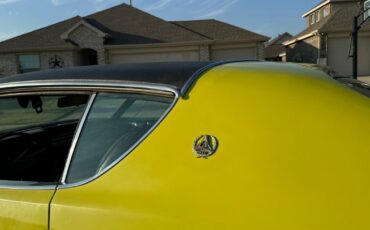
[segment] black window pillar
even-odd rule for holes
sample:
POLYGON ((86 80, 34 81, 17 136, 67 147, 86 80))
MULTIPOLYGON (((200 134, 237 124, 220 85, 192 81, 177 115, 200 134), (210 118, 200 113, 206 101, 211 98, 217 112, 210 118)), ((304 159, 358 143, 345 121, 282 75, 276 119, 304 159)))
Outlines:
POLYGON ((353 44, 352 64, 352 74, 354 79, 357 79, 358 75, 358 36, 359 26, 357 25, 358 19, 357 15, 356 17, 355 15, 353 22, 353 30, 352 34, 353 44))

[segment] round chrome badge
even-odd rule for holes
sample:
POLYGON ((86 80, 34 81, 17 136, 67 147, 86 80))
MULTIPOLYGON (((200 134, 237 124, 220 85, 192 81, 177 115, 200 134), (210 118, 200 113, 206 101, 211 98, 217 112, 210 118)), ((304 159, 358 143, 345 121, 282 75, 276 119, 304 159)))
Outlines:
POLYGON ((197 156, 199 158, 206 158, 206 159, 212 155, 216 152, 218 146, 218 142, 216 138, 216 137, 209 135, 202 135, 198 137, 197 137, 193 144, 193 151, 197 156))

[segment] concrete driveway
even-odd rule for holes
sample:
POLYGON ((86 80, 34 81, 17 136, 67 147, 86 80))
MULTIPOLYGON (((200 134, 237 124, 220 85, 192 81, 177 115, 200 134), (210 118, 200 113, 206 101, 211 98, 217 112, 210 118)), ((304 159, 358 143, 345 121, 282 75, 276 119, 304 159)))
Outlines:
POLYGON ((365 82, 370 84, 370 76, 361 76, 363 77, 358 77, 358 80, 365 82))

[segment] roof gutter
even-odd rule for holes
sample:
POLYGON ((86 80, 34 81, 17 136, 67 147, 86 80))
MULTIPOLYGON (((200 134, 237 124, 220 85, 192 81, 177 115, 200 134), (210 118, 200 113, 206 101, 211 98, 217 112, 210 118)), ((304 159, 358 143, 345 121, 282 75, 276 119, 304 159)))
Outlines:
POLYGON ((19 53, 37 52, 41 52, 58 51, 75 51, 81 49, 77 47, 45 47, 47 48, 41 47, 43 48, 37 47, 31 47, 33 48, 18 49, 0 50, 0 54, 7 54, 12 53, 10 54, 19 53))
POLYGON ((260 42, 264 42, 264 40, 254 39, 252 40, 237 40, 239 41, 231 40, 205 40, 201 41, 181 42, 172 42, 166 43, 168 42, 159 43, 139 44, 129 44, 123 45, 119 44, 115 45, 105 45, 104 48, 109 50, 112 49, 116 49, 123 48, 127 49, 148 48, 159 48, 168 47, 189 46, 207 45, 218 44, 227 44, 234 43, 232 44, 248 43, 252 43, 254 44, 260 42))
POLYGON ((308 34, 304 35, 292 40, 290 40, 283 42, 283 45, 286 46, 293 44, 299 41, 304 40, 310 37, 314 36, 318 34, 318 30, 316 30, 308 34))
POLYGON ((331 0, 327 0, 323 2, 310 10, 301 16, 304 17, 302 18, 306 17, 317 10, 331 2, 331 0))
POLYGON ((173 47, 181 45, 187 46, 196 45, 207 45, 212 43, 212 41, 210 40, 203 40, 205 41, 200 41, 182 42, 178 42, 170 43, 166 42, 160 43, 139 44, 129 44, 121 45, 123 44, 111 45, 104 45, 104 48, 108 49, 125 48, 132 49, 139 48, 143 48, 162 47, 173 47))

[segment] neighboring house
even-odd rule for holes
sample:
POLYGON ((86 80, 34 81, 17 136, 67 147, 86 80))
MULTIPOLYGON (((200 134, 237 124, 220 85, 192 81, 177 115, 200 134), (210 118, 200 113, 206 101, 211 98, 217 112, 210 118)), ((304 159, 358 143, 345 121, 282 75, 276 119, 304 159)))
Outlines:
POLYGON ((267 61, 285 61, 286 59, 286 54, 284 44, 282 43, 292 38, 293 36, 289 33, 285 32, 285 33, 279 35, 266 43, 266 45, 264 49, 264 59, 267 61))
POLYGON ((234 59, 263 59, 263 43, 270 38, 223 22, 215 20, 181 21, 171 22, 163 20, 126 4, 124 4, 84 17, 77 16, 50 26, 8 40, 0 43, 0 67, 5 75, 44 69, 97 64, 144 62, 179 61, 200 61, 234 59))
MULTIPOLYGON (((354 17, 359 13, 364 1, 348 0, 324 0, 303 15, 306 21, 306 29, 283 44, 286 46, 287 61, 298 62, 315 63, 329 66, 338 72, 347 75, 351 75, 352 71, 351 44, 351 35, 354 17)), ((370 23, 365 23, 359 34, 359 40, 358 69, 359 75, 370 75, 370 23)))

